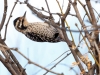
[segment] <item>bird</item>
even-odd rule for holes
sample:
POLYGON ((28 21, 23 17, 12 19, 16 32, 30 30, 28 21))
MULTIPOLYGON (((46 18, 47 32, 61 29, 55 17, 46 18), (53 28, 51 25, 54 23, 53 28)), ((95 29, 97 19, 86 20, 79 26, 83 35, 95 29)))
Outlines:
POLYGON ((17 17, 16 20, 15 18, 13 22, 15 29, 23 34, 28 38, 33 41, 40 42, 50 42, 54 43, 63 41, 63 40, 60 36, 59 32, 56 28, 51 25, 48 24, 44 22, 37 22, 29 23, 27 19, 26 18, 26 11, 23 16, 17 17))

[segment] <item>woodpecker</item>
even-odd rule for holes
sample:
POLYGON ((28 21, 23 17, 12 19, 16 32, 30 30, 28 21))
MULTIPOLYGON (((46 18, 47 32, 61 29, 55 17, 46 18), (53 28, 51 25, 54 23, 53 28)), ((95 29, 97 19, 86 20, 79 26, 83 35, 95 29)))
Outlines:
POLYGON ((18 17, 13 21, 15 29, 20 32, 24 34, 25 36, 34 41, 39 42, 52 42, 53 43, 62 41, 62 40, 59 35, 59 31, 54 27, 53 26, 43 22, 39 22, 29 23, 25 17, 26 15, 26 11, 22 17, 18 17))

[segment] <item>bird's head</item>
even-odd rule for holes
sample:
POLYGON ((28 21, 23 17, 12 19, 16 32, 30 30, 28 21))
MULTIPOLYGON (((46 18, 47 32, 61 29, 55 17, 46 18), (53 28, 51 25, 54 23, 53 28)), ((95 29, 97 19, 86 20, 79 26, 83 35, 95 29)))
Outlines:
POLYGON ((16 29, 20 29, 23 30, 27 28, 28 23, 26 17, 25 19, 26 13, 26 11, 22 17, 17 17, 13 22, 16 29))

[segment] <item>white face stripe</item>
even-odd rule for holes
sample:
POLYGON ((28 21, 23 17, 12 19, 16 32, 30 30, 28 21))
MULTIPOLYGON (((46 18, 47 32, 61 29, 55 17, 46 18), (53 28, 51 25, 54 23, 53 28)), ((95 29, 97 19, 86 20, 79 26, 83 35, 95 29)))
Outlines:
POLYGON ((19 22, 19 20, 18 19, 15 26, 17 29, 19 22))
POLYGON ((20 21, 19 27, 20 29, 22 25, 22 21, 21 23, 20 21))
POLYGON ((16 28, 17 27, 21 28, 22 24, 22 20, 17 20, 16 24, 16 28))

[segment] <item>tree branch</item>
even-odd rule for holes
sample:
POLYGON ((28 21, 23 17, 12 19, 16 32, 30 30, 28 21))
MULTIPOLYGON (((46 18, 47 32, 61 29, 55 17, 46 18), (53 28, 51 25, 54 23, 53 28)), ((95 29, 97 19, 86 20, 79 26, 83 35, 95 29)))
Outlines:
POLYGON ((17 75, 17 74, 14 69, 13 69, 9 63, 6 63, 4 58, 0 55, 0 61, 4 64, 5 68, 6 66, 7 68, 12 75, 17 75))
MULTIPOLYGON (((53 66, 49 69, 51 70, 55 67, 62 61, 71 54, 71 52, 69 53, 59 61, 53 66)), ((47 72, 42 75, 46 75, 48 72, 47 70, 47 72)))
POLYGON ((7 0, 4 0, 4 10, 2 20, 0 26, 0 32, 4 24, 6 17, 7 9, 8 5, 7 4, 7 0))
POLYGON ((12 16, 13 11, 17 3, 17 0, 16 1, 11 11, 10 15, 6 24, 5 33, 3 41, 4 40, 5 42, 6 39, 7 29, 10 19, 12 16))

